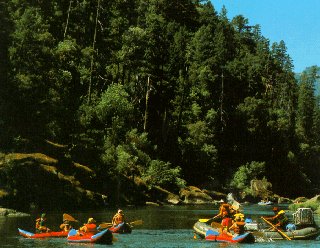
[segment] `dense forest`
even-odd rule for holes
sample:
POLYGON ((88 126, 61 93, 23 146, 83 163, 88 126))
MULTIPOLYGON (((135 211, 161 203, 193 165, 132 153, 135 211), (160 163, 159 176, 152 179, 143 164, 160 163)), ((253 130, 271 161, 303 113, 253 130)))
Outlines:
MULTIPOLYGON (((175 192, 187 184, 212 189, 234 189, 240 191, 250 191, 250 180, 262 179, 272 183, 273 192, 289 197, 309 196, 320 192, 320 102, 315 90, 319 68, 313 65, 298 76, 293 71, 293 65, 284 41, 271 44, 268 38, 262 35, 259 24, 249 26, 249 20, 240 14, 229 21, 226 8, 217 11, 209 0, 51 0, 8 0, 0 2, 0 150, 2 154, 14 152, 41 152, 41 145, 44 140, 63 145, 68 148, 64 158, 88 165, 98 176, 96 187, 106 188, 114 184, 120 174, 130 178, 139 177, 150 186, 160 186, 175 192)), ((5 186, 0 181, 0 188, 5 186)))

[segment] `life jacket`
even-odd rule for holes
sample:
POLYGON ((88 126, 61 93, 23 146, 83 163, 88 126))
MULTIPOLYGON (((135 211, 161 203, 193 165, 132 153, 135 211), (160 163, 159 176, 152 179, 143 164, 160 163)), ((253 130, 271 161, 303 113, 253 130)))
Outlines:
POLYGON ((112 223, 115 225, 117 225, 123 222, 124 222, 124 214, 117 213, 113 218, 112 223))
POLYGON ((225 227, 227 228, 225 229, 229 229, 229 228, 232 224, 232 219, 230 218, 224 218, 221 223, 222 226, 225 227))
POLYGON ((236 224, 234 228, 235 229, 233 229, 236 234, 243 234, 245 231, 245 227, 244 229, 245 224, 246 223, 242 221, 238 221, 234 223, 236 224))
POLYGON ((35 226, 37 231, 39 232, 43 232, 47 231, 48 228, 45 226, 44 225, 44 224, 46 220, 47 219, 42 218, 38 218, 37 220, 36 218, 36 224, 35 226))
POLYGON ((284 229, 285 229, 285 228, 288 223, 288 218, 284 215, 280 215, 279 217, 278 215, 277 221, 278 219, 278 223, 279 223, 281 228, 284 229))
POLYGON ((41 225, 40 226, 41 218, 37 218, 39 219, 36 219, 36 226, 35 224, 36 229, 40 229, 41 225))
POLYGON ((86 233, 96 233, 97 232, 97 228, 96 224, 92 223, 88 224, 85 224, 86 229, 86 233))

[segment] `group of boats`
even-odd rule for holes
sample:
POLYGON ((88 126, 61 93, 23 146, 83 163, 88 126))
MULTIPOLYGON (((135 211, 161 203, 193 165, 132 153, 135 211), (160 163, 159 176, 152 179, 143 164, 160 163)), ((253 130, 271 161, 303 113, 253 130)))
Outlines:
MULTIPOLYGON (((316 239, 320 234, 320 230, 314 220, 313 211, 309 208, 299 208, 293 215, 293 223, 289 224, 285 230, 280 230, 271 223, 262 217, 261 217, 268 226, 262 225, 263 223, 246 219, 245 228, 245 232, 240 234, 231 235, 221 231, 221 223, 214 222, 210 219, 200 219, 194 224, 193 228, 195 235, 204 239, 207 241, 237 243, 254 243, 257 239, 272 240, 305 240, 316 239)), ((133 226, 143 224, 142 220, 138 220, 130 223, 124 222, 114 227, 111 223, 103 223, 99 225, 97 233, 85 233, 72 229, 68 232, 64 231, 37 233, 32 233, 19 228, 19 233, 24 237, 34 239, 61 237, 66 237, 68 242, 75 243, 95 243, 112 244, 115 239, 113 234, 118 233, 122 234, 127 233, 131 233, 133 226)))
POLYGON ((237 235, 232 235, 222 232, 221 231, 221 225, 218 223, 208 221, 211 219, 200 219, 194 224, 193 228, 196 235, 208 241, 222 242, 239 243, 253 243, 257 240, 288 240, 309 240, 316 239, 320 234, 320 230, 314 221, 313 212, 310 208, 299 208, 293 215, 293 224, 288 224, 286 230, 281 230, 268 221, 262 217, 262 219, 268 224, 267 228, 263 223, 250 221, 246 222, 245 227, 245 232, 241 234, 237 235))
POLYGON ((71 243, 93 243, 108 244, 112 244, 115 239, 113 234, 118 233, 120 234, 131 233, 133 225, 142 224, 142 220, 138 220, 130 223, 124 222, 114 226, 110 223, 104 223, 100 224, 98 228, 96 233, 90 233, 80 232, 76 229, 72 229, 69 231, 52 231, 40 233, 35 233, 29 232, 19 228, 18 229, 20 235, 26 238, 36 239, 53 238, 67 238, 67 241, 71 243))

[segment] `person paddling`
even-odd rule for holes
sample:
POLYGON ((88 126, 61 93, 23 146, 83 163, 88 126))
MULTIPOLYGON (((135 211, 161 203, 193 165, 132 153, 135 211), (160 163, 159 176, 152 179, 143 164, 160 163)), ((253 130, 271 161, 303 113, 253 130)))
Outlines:
POLYGON ((80 234, 81 236, 81 232, 93 234, 96 234, 97 232, 97 225, 95 224, 96 222, 93 218, 89 218, 86 224, 85 224, 81 227, 79 228, 80 234))
POLYGON ((70 224, 69 220, 64 220, 62 224, 60 225, 60 229, 65 232, 69 232, 72 228, 72 226, 70 224))
POLYGON ((233 230, 235 234, 235 236, 237 236, 243 234, 244 234, 245 230, 245 225, 244 218, 242 216, 244 215, 237 215, 236 217, 235 215, 235 220, 234 222, 229 229, 229 230, 233 230))
POLYGON ((274 216, 270 217, 264 217, 264 219, 265 219, 273 224, 274 224, 275 227, 278 227, 282 229, 286 229, 285 228, 288 223, 288 219, 285 215, 285 211, 283 210, 279 210, 278 206, 273 208, 274 216))
POLYGON ((213 220, 219 218, 217 219, 222 219, 221 221, 221 225, 222 227, 220 231, 221 232, 227 233, 229 232, 229 228, 232 224, 232 221, 230 211, 231 207, 230 204, 226 203, 225 200, 221 199, 220 201, 220 205, 219 212, 217 215, 212 218, 213 220))
POLYGON ((116 226, 124 222, 125 220, 123 211, 124 210, 118 209, 117 213, 113 216, 112 221, 112 225, 115 226, 116 226))
POLYGON ((45 226, 46 220, 46 214, 44 213, 42 213, 40 218, 37 218, 36 221, 36 232, 39 233, 47 232, 52 231, 47 227, 45 226))
POLYGON ((214 215, 213 219, 220 219, 229 218, 231 217, 230 214, 231 207, 230 204, 226 203, 225 200, 221 199, 220 202, 219 212, 215 217, 214 215))

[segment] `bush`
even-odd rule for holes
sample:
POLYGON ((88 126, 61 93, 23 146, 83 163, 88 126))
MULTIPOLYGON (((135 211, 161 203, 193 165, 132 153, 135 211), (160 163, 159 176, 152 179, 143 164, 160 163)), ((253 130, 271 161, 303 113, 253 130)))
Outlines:
POLYGON ((166 163, 162 161, 156 160, 152 160, 150 164, 150 165, 146 171, 143 176, 143 178, 147 183, 150 187, 159 186, 168 189, 177 190, 185 186, 185 181, 178 176, 180 176, 181 168, 178 166, 174 168, 170 168, 171 164, 168 162, 166 163))
POLYGON ((258 179, 258 177, 264 174, 265 170, 265 162, 261 162, 253 161, 250 163, 248 163, 239 167, 237 171, 235 173, 232 180, 231 179, 230 186, 233 188, 244 191, 248 193, 250 192, 250 181, 254 179, 258 179))

